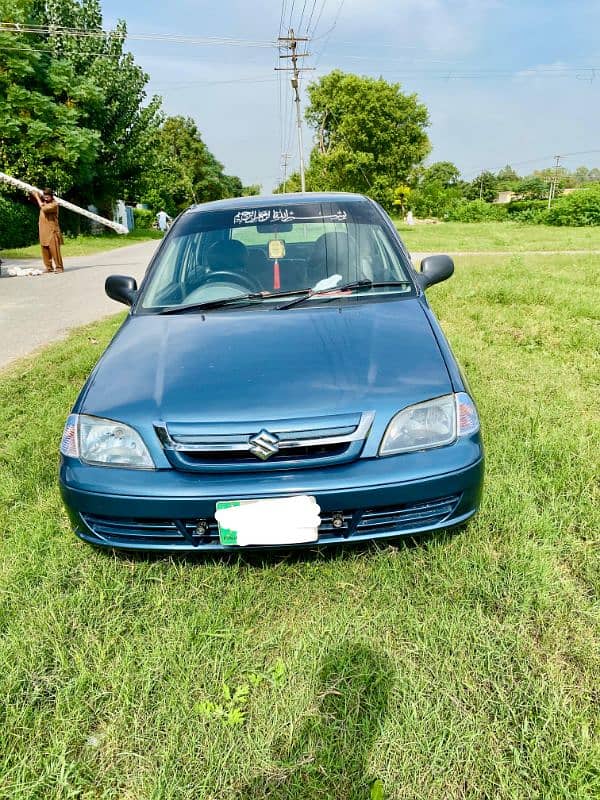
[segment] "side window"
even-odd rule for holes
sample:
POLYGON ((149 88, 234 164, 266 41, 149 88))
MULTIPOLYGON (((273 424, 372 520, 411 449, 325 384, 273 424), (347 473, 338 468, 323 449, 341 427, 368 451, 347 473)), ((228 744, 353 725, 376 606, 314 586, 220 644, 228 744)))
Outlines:
POLYGON ((397 256, 392 248, 388 238, 382 228, 378 226, 374 228, 374 241, 377 258, 383 268, 384 279, 397 280, 402 280, 406 278, 397 256))

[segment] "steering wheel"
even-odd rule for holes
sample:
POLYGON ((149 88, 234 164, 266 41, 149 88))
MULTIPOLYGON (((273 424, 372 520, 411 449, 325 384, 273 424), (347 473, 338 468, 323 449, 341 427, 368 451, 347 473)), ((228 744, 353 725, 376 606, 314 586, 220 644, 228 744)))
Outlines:
POLYGON ((252 278, 244 274, 236 273, 232 271, 224 270, 218 270, 208 274, 200 285, 201 287, 210 283, 233 283, 242 286, 252 292, 261 292, 261 286, 252 278))

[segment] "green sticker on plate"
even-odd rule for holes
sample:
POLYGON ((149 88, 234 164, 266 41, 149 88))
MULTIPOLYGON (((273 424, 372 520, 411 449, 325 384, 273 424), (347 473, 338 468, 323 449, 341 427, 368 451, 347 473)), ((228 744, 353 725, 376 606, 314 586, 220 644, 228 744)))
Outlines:
MULTIPOLYGON (((219 533, 220 543, 223 545, 235 546, 238 542, 237 537, 237 531, 222 527, 219 522, 219 533)), ((239 501, 218 501, 216 505, 216 511, 217 511, 233 507, 239 507, 242 503, 239 501)))

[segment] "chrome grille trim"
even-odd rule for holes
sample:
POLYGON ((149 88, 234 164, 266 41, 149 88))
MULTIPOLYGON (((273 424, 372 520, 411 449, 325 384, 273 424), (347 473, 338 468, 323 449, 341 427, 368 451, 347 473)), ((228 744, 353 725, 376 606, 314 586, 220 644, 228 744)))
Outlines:
MULTIPOLYGON (((252 446, 250 439, 267 425, 260 424, 246 434, 225 435, 221 436, 214 435, 175 437, 170 434, 166 422, 155 422, 154 427, 164 449, 176 453, 206 453, 217 452, 244 453, 251 452, 252 446), (226 441, 235 436, 236 441, 226 441)), ((300 447, 317 447, 325 445, 348 444, 366 439, 371 428, 375 416, 374 412, 366 412, 361 415, 359 424, 355 427, 331 428, 301 431, 286 431, 285 422, 281 428, 275 424, 270 432, 279 437, 278 448, 282 450, 300 447), (292 434, 294 438, 286 438, 286 433, 292 434)))

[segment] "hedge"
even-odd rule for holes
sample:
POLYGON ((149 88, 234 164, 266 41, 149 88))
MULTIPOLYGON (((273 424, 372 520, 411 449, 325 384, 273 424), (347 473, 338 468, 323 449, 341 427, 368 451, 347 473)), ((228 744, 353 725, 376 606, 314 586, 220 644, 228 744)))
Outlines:
POLYGON ((155 219, 155 215, 151 210, 134 208, 133 212, 134 216, 135 228, 139 230, 151 230, 155 219))
POLYGON ((581 189, 557 198, 547 212, 545 221, 549 224, 560 226, 591 226, 600 225, 600 186, 581 189))
POLYGON ((27 246, 36 242, 38 235, 38 211, 30 202, 15 198, 9 194, 1 193, 0 198, 0 249, 8 249, 27 246))
POLYGON ((544 224, 548 221, 546 220, 547 210, 547 200, 518 200, 512 201, 505 206, 509 219, 514 221, 523 223, 544 224))
POLYGON ((498 221, 505 220, 507 216, 506 208, 502 205, 489 203, 483 200, 475 200, 469 201, 461 199, 450 203, 444 210, 443 215, 444 219, 450 221, 467 222, 498 221))

